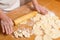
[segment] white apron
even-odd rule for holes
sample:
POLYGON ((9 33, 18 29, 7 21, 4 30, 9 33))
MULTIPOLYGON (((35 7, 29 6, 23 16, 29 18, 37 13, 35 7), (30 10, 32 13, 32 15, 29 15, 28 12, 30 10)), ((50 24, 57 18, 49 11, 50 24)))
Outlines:
POLYGON ((18 7, 20 6, 20 0, 0 0, 0 9, 4 10, 5 11, 9 11, 13 10, 18 7))

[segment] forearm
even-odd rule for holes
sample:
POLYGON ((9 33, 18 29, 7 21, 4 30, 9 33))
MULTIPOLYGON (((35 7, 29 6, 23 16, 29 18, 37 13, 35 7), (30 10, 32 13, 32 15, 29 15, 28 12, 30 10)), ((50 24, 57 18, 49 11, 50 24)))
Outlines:
POLYGON ((32 0, 33 5, 36 6, 38 4, 37 0, 32 0))
POLYGON ((0 20, 2 17, 2 10, 0 8, 0 20))

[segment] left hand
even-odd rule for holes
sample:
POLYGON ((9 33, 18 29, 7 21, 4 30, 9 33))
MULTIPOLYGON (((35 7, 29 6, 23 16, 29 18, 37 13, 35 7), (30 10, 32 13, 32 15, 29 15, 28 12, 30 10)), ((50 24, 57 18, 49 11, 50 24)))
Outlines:
POLYGON ((7 34, 11 34, 13 31, 13 22, 7 15, 2 12, 0 14, 1 18, 1 22, 2 32, 7 34))

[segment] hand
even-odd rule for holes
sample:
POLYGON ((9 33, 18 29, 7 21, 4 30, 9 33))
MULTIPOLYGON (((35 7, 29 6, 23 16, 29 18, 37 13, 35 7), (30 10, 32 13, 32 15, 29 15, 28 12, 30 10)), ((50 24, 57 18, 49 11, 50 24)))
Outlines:
POLYGON ((10 34, 13 32, 13 23, 11 19, 5 14, 2 13, 1 16, 2 16, 1 21, 1 25, 3 33, 10 34))
POLYGON ((40 5, 36 4, 34 5, 36 6, 34 6, 37 11, 43 14, 47 14, 48 13, 47 9, 46 9, 40 5))

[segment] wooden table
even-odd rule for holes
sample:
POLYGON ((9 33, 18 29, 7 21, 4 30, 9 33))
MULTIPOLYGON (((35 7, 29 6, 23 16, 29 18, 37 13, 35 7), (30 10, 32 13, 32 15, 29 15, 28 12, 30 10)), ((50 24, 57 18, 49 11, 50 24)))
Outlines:
MULTIPOLYGON (((40 4, 45 7, 54 12, 55 12, 56 15, 60 17, 60 0, 38 0, 39 4, 40 4)), ((15 10, 11 12, 9 12, 11 13, 7 15, 13 20, 18 17, 26 14, 30 12, 32 12, 32 10, 30 6, 29 7, 30 2, 29 4, 22 6, 22 7, 15 10), (16 16, 17 15, 19 16, 16 16)), ((0 40, 34 40, 34 37, 36 36, 32 36, 29 38, 19 38, 17 39, 13 37, 10 35, 6 35, 2 34, 1 30, 0 31, 0 40)), ((60 40, 59 38, 55 40, 60 40)), ((1 29, 1 26, 0 28, 1 29)))

